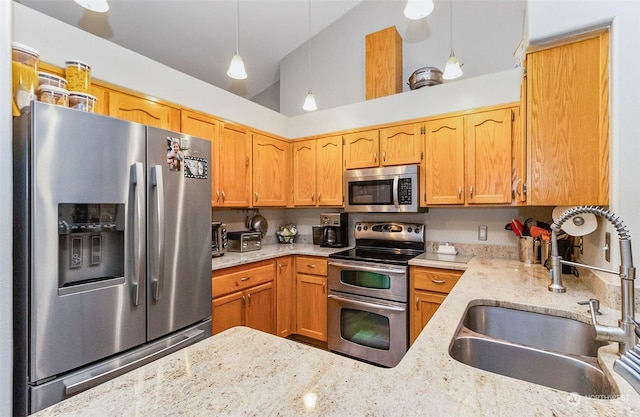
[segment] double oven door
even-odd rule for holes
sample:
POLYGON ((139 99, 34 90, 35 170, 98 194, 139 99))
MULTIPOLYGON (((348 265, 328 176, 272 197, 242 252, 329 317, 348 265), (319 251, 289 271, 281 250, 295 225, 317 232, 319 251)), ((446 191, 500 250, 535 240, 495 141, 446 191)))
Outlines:
POLYGON ((360 261, 330 260, 328 277, 329 285, 328 308, 328 348, 333 351, 386 367, 392 367, 398 364, 408 349, 408 325, 407 294, 408 278, 406 266, 391 265, 360 261))

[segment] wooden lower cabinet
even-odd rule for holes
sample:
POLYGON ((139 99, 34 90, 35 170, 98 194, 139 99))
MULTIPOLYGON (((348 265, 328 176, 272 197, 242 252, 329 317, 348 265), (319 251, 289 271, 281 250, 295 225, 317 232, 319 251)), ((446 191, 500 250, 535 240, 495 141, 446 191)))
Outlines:
POLYGON ((410 344, 412 344, 443 302, 448 294, 462 275, 463 271, 448 270, 444 269, 418 267, 412 266, 410 269, 410 295, 409 299, 410 307, 410 344))
POLYGON ((275 334, 275 299, 276 287, 274 281, 276 275, 275 260, 268 260, 217 271, 212 274, 212 333, 216 334, 235 326, 246 326, 269 333, 275 334))
POLYGON ((328 293, 327 278, 327 259, 318 257, 298 256, 296 259, 296 333, 300 335, 326 342, 327 340, 327 297, 328 293))
POLYGON ((276 335, 283 337, 287 337, 295 333, 296 295, 296 286, 295 278, 293 274, 293 256, 287 256, 276 259, 276 335))

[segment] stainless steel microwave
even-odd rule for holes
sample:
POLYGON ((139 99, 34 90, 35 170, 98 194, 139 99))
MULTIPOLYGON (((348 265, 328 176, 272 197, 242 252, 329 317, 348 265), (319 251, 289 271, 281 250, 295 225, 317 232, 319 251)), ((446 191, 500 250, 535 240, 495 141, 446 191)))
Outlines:
POLYGON ((351 170, 344 171, 344 180, 345 211, 350 212, 419 212, 419 190, 418 186, 419 170, 419 165, 407 165, 405 166, 397 166, 351 170))

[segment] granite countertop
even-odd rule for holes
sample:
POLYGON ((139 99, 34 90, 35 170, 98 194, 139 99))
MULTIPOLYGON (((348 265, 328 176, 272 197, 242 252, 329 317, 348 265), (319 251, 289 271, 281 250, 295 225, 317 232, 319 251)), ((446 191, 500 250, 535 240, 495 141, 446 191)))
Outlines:
POLYGON ((347 247, 343 248, 327 248, 307 243, 296 243, 292 244, 276 244, 264 245, 260 250, 245 252, 227 252, 222 256, 212 258, 212 271, 259 261, 290 255, 305 255, 326 257, 330 254, 347 249, 347 247))
MULTIPOLYGON (((402 360, 396 368, 386 369, 366 364, 335 354, 244 327, 233 328, 103 384, 42 411, 37 416, 70 415, 139 416, 186 415, 192 416, 301 415, 336 416, 403 416, 426 415, 449 416, 612 416, 635 415, 640 407, 640 396, 612 368, 618 346, 614 344, 599 349, 599 359, 618 386, 621 396, 616 399, 600 399, 584 397, 487 372, 460 363, 449 357, 448 348, 460 319, 470 302, 490 300, 509 306, 525 306, 530 310, 557 314, 589 322, 587 308, 576 303, 595 295, 583 281, 568 275, 564 280, 568 293, 558 294, 547 291, 548 273, 542 266, 526 266, 515 260, 481 258, 475 257, 468 262, 467 270, 402 360)), ((602 306, 601 324, 615 325, 620 312, 602 306)))

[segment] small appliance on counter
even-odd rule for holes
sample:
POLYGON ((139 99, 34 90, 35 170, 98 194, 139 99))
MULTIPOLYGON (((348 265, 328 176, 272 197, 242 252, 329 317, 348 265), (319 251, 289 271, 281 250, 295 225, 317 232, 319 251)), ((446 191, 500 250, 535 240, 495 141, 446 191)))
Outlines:
POLYGON ((323 247, 346 247, 348 244, 348 213, 322 213, 320 216, 320 221, 322 229, 322 240, 320 246, 323 247))
POLYGON ((212 257, 216 257, 223 256, 227 248, 227 235, 226 224, 219 221, 214 221, 211 223, 212 231, 212 242, 211 246, 212 252, 212 257))
POLYGON ((261 249, 261 233, 253 231, 236 231, 236 232, 227 232, 227 244, 228 242, 227 250, 231 252, 244 252, 253 251, 261 249))

